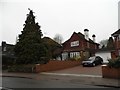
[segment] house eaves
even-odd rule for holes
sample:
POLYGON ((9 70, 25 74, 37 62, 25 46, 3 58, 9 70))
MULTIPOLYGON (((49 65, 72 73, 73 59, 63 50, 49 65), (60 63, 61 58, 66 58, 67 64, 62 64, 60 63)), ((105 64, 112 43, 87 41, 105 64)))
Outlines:
POLYGON ((115 32, 112 34, 110 34, 114 37, 118 36, 120 33, 120 28, 119 30, 115 32))

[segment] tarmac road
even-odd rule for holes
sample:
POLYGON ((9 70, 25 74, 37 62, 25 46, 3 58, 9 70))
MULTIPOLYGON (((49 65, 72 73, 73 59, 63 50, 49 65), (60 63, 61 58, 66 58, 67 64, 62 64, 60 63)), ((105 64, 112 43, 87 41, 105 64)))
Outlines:
POLYGON ((2 87, 11 88, 106 88, 108 87, 99 86, 87 85, 81 83, 83 82, 79 83, 75 83, 75 82, 74 80, 64 79, 64 81, 62 77, 62 79, 57 79, 53 77, 50 77, 50 74, 49 77, 47 75, 43 75, 45 76, 41 78, 37 78, 37 77, 33 79, 27 78, 13 77, 3 77, 2 80, 2 87))
MULTIPOLYGON (((75 67, 62 70, 52 71, 48 72, 34 73, 14 73, 5 71, 1 74, 0 75, 4 77, 3 78, 2 83, 4 87, 19 88, 25 87, 28 88, 103 88, 107 87, 120 88, 120 79, 118 80, 116 79, 102 78, 101 68, 100 66, 92 67, 87 67, 77 66, 75 67)), ((1 86, 1 82, 0 84, 1 86)))

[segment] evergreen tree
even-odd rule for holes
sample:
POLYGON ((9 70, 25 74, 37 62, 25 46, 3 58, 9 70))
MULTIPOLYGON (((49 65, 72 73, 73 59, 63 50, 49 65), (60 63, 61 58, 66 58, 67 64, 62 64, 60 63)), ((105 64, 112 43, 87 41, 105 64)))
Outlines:
POLYGON ((47 57, 47 50, 45 46, 43 45, 41 37, 42 37, 42 33, 40 29, 40 25, 39 27, 38 23, 35 22, 35 15, 34 17, 33 12, 31 9, 28 15, 27 13, 27 18, 25 22, 23 30, 19 36, 17 44, 15 46, 15 54, 17 58, 16 63, 21 64, 26 64, 39 62, 41 59, 41 57, 47 57))

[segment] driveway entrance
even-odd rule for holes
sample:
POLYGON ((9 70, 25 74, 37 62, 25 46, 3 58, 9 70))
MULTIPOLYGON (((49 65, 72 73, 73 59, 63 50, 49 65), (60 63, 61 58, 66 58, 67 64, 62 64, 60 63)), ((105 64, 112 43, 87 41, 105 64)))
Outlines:
POLYGON ((101 77, 102 73, 101 65, 100 65, 93 67, 84 67, 81 65, 79 66, 78 66, 66 69, 54 71, 50 71, 49 73, 56 73, 60 74, 58 73, 62 74, 60 73, 73 74, 79 74, 92 75, 100 75, 101 77))

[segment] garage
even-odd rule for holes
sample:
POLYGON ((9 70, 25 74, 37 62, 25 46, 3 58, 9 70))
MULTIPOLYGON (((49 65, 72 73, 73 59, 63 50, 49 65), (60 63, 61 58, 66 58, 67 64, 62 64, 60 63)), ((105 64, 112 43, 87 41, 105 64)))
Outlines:
POLYGON ((96 56, 99 56, 103 58, 103 63, 108 63, 108 59, 111 59, 111 51, 107 51, 105 50, 106 51, 102 50, 95 53, 96 56))

